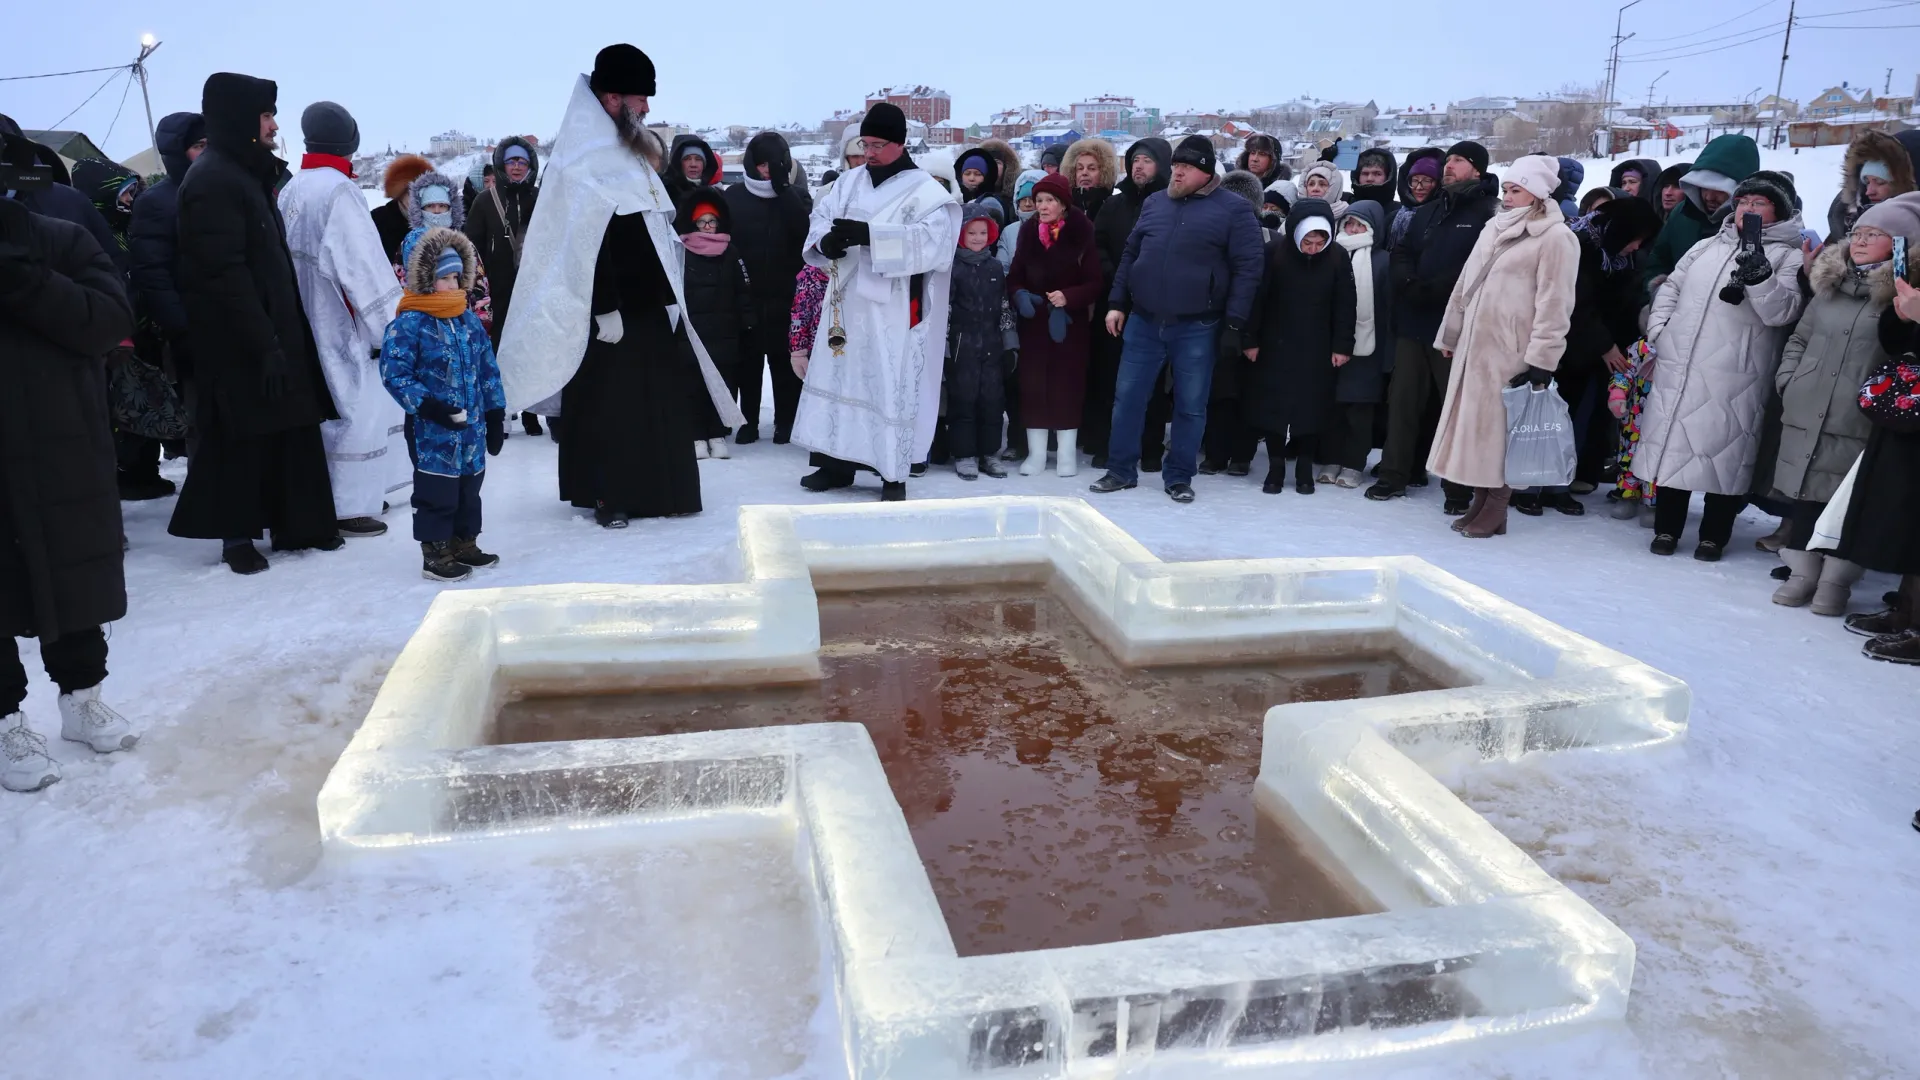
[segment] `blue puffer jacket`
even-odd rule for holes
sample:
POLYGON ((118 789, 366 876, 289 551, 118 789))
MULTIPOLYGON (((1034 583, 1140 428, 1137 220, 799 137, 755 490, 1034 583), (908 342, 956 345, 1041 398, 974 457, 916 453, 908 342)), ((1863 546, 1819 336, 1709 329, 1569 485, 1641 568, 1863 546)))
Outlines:
MULTIPOLYGON (((415 420, 416 469, 424 473, 449 476, 477 475, 485 471, 486 413, 506 408, 499 371, 487 330, 470 309, 451 319, 441 319, 420 311, 402 311, 387 328, 381 355, 382 381, 390 393, 415 420), (454 431, 419 416, 420 404, 432 397, 468 414, 468 426, 454 431)), ((465 236, 448 228, 429 230, 413 244, 407 267, 407 291, 424 294, 432 290, 433 270, 440 254, 450 243, 463 257, 462 286, 470 287, 476 264, 474 249, 465 236)))
POLYGON ((1263 235, 1253 207, 1244 199, 1229 192, 1220 192, 1217 178, 1197 192, 1176 201, 1164 190, 1146 198, 1117 268, 1110 296, 1111 307, 1125 311, 1140 311, 1160 320, 1223 316, 1230 324, 1244 324, 1250 317, 1263 270, 1263 235))

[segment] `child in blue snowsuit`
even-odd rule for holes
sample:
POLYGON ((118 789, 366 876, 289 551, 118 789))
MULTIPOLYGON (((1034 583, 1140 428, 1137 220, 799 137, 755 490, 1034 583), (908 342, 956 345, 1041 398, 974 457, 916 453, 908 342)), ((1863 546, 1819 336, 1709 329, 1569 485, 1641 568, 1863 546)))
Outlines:
POLYGON ((398 314, 386 331, 381 358, 382 383, 412 418, 415 432, 414 535, 422 547, 424 577, 438 582, 467 579, 473 569, 497 566, 499 559, 476 545, 482 522, 481 492, 486 456, 499 454, 505 437, 505 402, 499 371, 486 328, 465 303, 477 269, 476 251, 464 235, 446 227, 417 230, 402 244, 406 283, 398 314))

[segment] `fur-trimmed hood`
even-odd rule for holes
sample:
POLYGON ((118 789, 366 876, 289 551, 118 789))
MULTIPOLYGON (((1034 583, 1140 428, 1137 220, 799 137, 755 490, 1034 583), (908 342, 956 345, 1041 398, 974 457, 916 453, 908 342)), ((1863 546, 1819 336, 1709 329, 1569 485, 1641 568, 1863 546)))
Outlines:
POLYGON ((1808 275, 1808 282, 1815 296, 1835 291, 1844 282, 1857 276, 1863 277, 1868 290, 1869 299, 1876 304, 1890 303, 1895 293, 1891 261, 1884 262, 1862 275, 1851 263, 1846 242, 1836 241, 1824 246, 1816 257, 1808 275))
POLYGON ((1068 176, 1072 185, 1074 170, 1081 155, 1088 154, 1095 156, 1100 170, 1096 188, 1104 192, 1111 192, 1119 178, 1118 156, 1112 144, 1103 138, 1087 137, 1079 140, 1069 146, 1063 159, 1062 170, 1068 176))
POLYGON ((978 147, 963 152, 961 156, 976 149, 991 155, 998 160, 1000 167, 997 188, 998 193, 1005 197, 1009 206, 1013 205, 1014 197, 1013 186, 1023 166, 1018 154, 1006 140, 994 138, 983 141, 978 147))
POLYGON ((383 189, 388 199, 398 199, 417 178, 433 170, 433 165, 427 158, 414 154, 402 154, 390 161, 383 172, 383 189))
POLYGON ((471 242, 464 234, 453 229, 441 227, 428 230, 414 242, 407 256, 405 275, 405 288, 410 292, 422 295, 432 294, 436 277, 434 269, 442 253, 451 245, 460 255, 462 262, 460 284, 463 291, 471 290, 475 281, 477 268, 477 254, 471 242))
POLYGON ((420 195, 421 191, 427 187, 437 185, 445 187, 450 195, 449 205, 452 217, 452 228, 459 230, 464 228, 466 215, 464 201, 461 196, 461 185, 438 171, 430 170, 416 177, 406 188, 409 196, 406 211, 409 225, 417 229, 424 225, 424 210, 420 195))
POLYGON ((511 147, 518 146, 527 152, 529 160, 529 170, 527 176, 521 183, 530 186, 536 186, 539 178, 540 156, 537 147, 523 137, 511 136, 500 141, 494 150, 492 157, 493 172, 497 186, 511 183, 507 178, 505 153, 511 147))
POLYGON ((1221 188, 1245 198, 1259 216, 1263 211, 1263 189, 1259 176, 1244 168, 1237 168, 1228 172, 1221 180, 1221 188))
POLYGON ((1850 211, 1856 212, 1864 207, 1864 193, 1860 170, 1868 161, 1879 161, 1887 166, 1892 175, 1893 196, 1916 190, 1915 164, 1906 145, 1894 136, 1880 131, 1868 130, 1859 135, 1849 144, 1843 162, 1843 177, 1839 197, 1843 205, 1850 211))
POLYGON ((1256 174, 1263 185, 1279 178, 1278 172, 1282 161, 1282 154, 1278 141, 1271 136, 1257 133, 1248 137, 1234 164, 1234 169, 1251 171, 1248 164, 1252 152, 1263 151, 1269 154, 1273 164, 1267 175, 1263 176, 1256 174))
POLYGON ((988 195, 1000 195, 1011 190, 1010 183, 1003 182, 1005 163, 996 155, 986 152, 981 147, 963 148, 954 155, 951 166, 955 181, 954 193, 960 197, 963 203, 971 202, 988 195), (966 171, 964 162, 977 157, 985 167, 981 187, 973 192, 965 189, 962 174, 966 171))

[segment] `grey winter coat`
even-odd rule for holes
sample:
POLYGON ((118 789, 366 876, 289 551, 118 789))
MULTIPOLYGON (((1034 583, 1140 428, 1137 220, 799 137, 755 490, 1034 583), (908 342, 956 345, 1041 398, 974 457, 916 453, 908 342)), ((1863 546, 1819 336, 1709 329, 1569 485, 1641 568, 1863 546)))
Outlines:
POLYGON ((1728 213, 1718 230, 1689 249, 1655 297, 1646 337, 1656 351, 1652 390, 1644 407, 1634 473, 1663 487, 1729 495, 1747 495, 1753 480, 1764 414, 1785 337, 1805 305, 1797 280, 1801 222, 1799 215, 1767 227, 1762 234, 1763 249, 1773 272, 1765 281, 1745 287, 1741 304, 1720 300, 1719 291, 1729 283, 1739 246, 1736 216, 1728 213))
POLYGON ((1886 356, 1878 341, 1877 322, 1894 295, 1891 263, 1864 273, 1852 267, 1844 244, 1828 244, 1816 259, 1809 278, 1814 294, 1788 341, 1775 380, 1783 402, 1781 443, 1772 487, 1788 498, 1823 503, 1831 499, 1849 468, 1865 447, 1872 425, 1858 407, 1858 393, 1867 376, 1886 356))

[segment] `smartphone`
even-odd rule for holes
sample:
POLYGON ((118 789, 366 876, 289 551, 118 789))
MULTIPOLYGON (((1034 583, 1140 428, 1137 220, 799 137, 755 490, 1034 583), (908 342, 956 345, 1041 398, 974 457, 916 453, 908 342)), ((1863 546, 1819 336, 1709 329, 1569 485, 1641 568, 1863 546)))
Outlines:
POLYGON ((1743 246, 1749 249, 1758 248, 1761 242, 1763 226, 1761 217, 1756 214, 1748 213, 1742 215, 1740 229, 1743 246))
POLYGON ((1907 239, 1903 236, 1895 236, 1892 242, 1892 273, 1894 278, 1903 280, 1907 278, 1907 239))

